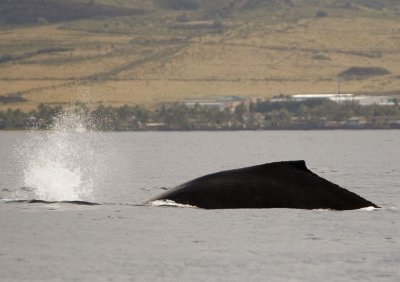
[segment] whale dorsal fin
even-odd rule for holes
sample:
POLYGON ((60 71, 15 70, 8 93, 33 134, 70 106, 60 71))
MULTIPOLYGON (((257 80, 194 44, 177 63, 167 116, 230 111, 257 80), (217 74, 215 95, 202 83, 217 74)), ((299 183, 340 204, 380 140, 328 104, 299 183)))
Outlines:
POLYGON ((264 171, 264 170, 277 169, 281 169, 285 167, 287 168, 291 168, 290 167, 301 171, 308 172, 309 172, 309 169, 308 169, 304 160, 295 160, 293 161, 285 161, 268 163, 261 165, 253 167, 254 168, 260 169, 264 171))
MULTIPOLYGON (((277 169, 277 170, 288 169, 293 169, 305 172, 310 172, 310 170, 308 169, 304 160, 295 160, 293 161, 286 161, 267 163, 250 167, 239 169, 237 169, 237 171, 246 172, 251 171, 255 171, 262 172, 262 173, 277 169)), ((231 171, 223 171, 219 173, 225 173, 231 171)))
POLYGON ((303 160, 296 160, 294 161, 281 162, 283 163, 287 163, 287 164, 292 166, 295 167, 300 170, 307 171, 309 170, 306 165, 306 162, 303 160))

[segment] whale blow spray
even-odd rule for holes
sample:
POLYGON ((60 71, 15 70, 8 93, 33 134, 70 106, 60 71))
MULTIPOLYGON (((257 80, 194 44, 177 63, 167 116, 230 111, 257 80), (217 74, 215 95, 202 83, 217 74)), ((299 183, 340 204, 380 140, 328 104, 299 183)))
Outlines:
MULTIPOLYGON (((98 134, 92 132, 94 127, 89 115, 84 111, 70 107, 55 116, 48 130, 44 131, 31 130, 29 137, 23 140, 23 145, 18 150, 23 168, 23 178, 24 186, 29 188, 35 193, 34 197, 41 200, 52 201, 93 200, 93 181, 96 175, 99 159, 94 150, 98 141, 98 134)), ((19 198, 24 195, 14 195, 19 198)))

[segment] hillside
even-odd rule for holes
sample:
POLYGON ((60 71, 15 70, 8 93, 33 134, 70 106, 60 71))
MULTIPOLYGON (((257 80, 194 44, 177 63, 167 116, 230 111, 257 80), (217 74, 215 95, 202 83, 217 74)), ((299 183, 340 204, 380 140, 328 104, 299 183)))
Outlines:
POLYGON ((113 17, 134 15, 143 13, 144 11, 137 9, 100 5, 72 2, 59 2, 46 0, 42 1, 22 1, 16 2, 6 1, 1 5, 0 16, 1 21, 6 25, 15 24, 55 23, 56 22, 70 21, 94 17, 98 17, 102 16, 113 17))
POLYGON ((124 104, 145 104, 149 105, 192 97, 219 95, 235 95, 265 98, 280 94, 313 93, 327 93, 336 91, 337 81, 341 81, 342 92, 397 95, 400 91, 400 7, 397 1, 359 0, 233 0, 169 0, 165 1, 157 0, 78 0, 74 1, 52 0, 23 0, 18 2, 7 0, 0 2, 0 109, 17 108, 28 110, 40 103, 59 104, 77 100, 118 106, 124 104))

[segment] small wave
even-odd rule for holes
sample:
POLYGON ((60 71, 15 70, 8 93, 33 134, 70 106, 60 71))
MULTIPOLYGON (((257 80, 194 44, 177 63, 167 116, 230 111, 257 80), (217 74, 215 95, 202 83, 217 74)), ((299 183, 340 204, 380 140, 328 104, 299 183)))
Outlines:
MULTIPOLYGON (((371 206, 367 207, 361 208, 359 209, 355 209, 357 210, 370 211, 379 210, 383 208, 378 208, 371 206)), ((335 210, 329 209, 312 209, 315 211, 333 211, 335 210)))
POLYGON ((361 210, 368 211, 372 211, 381 209, 382 208, 378 208, 371 206, 363 208, 359 209, 361 210))
POLYGON ((5 188, 0 191, 4 192, 13 192, 13 191, 7 188, 5 188))
POLYGON ((30 187, 25 187, 25 186, 20 188, 16 191, 19 191, 32 192, 36 190, 36 188, 30 187))
POLYGON ((151 206, 170 206, 174 207, 189 208, 196 208, 198 207, 186 204, 180 204, 175 202, 171 200, 156 200, 149 202, 150 207, 151 206))
POLYGON ((3 202, 9 204, 25 203, 26 204, 34 204, 38 203, 45 204, 65 204, 82 205, 86 205, 90 206, 97 205, 101 205, 101 204, 93 202, 85 201, 74 200, 70 201, 50 201, 34 199, 26 200, 14 200, 2 199, 3 202))
POLYGON ((37 189, 36 188, 24 186, 16 189, 13 189, 5 188, 1 190, 2 192, 15 193, 22 191, 23 192, 33 192, 37 189))

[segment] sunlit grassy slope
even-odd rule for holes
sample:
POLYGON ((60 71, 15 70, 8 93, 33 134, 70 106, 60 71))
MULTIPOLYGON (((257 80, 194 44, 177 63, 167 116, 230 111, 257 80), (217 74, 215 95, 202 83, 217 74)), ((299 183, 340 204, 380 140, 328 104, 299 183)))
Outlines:
POLYGON ((313 93, 328 93, 336 91, 338 74, 352 67, 381 67, 389 72, 384 75, 361 76, 354 79, 342 79, 341 92, 376 94, 400 94, 400 17, 394 1, 388 1, 386 6, 375 6, 380 1, 304 1, 246 1, 212 1, 195 1, 198 7, 182 10, 177 6, 171 7, 164 5, 178 0, 162 4, 158 1, 96 0, 77 2, 90 4, 141 9, 143 13, 121 17, 100 16, 60 22, 51 22, 41 17, 36 23, 19 25, 2 24, 0 31, 0 109, 12 108, 31 109, 40 103, 57 104, 78 100, 111 105, 136 104, 154 105, 161 102, 178 101, 185 98, 219 95, 238 95, 265 98, 280 94, 313 93))

